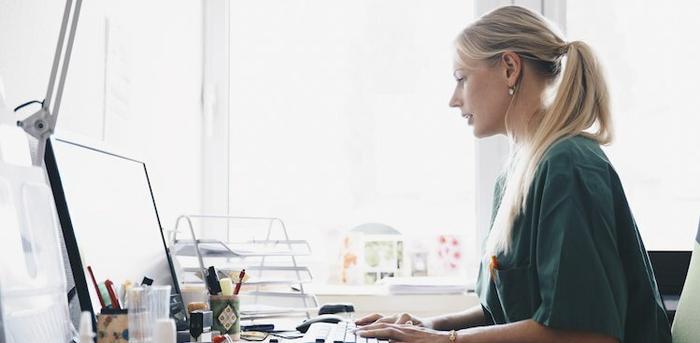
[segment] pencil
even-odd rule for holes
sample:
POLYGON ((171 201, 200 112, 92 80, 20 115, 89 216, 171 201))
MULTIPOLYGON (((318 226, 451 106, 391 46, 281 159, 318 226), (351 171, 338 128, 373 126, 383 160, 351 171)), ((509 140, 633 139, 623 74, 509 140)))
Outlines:
POLYGON ((101 295, 101 293, 96 281, 93 271, 91 267, 92 266, 87 266, 87 269, 91 278, 94 287, 100 303, 102 307, 102 308, 106 307, 104 300, 101 295))

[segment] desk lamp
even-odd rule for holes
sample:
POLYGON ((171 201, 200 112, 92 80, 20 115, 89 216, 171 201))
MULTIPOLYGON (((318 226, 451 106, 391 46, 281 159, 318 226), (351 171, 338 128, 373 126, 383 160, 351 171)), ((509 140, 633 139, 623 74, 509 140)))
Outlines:
MULTIPOLYGON (((26 137, 18 127, 0 124, 0 128, 11 135, 4 135, 0 142, 0 211, 0 286, 0 343, 67 341, 73 336, 69 318, 67 299, 65 292, 66 283, 58 235, 60 229, 56 220, 56 211, 43 167, 43 157, 48 138, 53 133, 64 86, 82 0, 67 0, 46 96, 42 103, 42 109, 16 124, 37 140, 36 150, 31 155, 26 137), (59 70, 59 63, 61 67, 53 110, 49 110, 54 93, 54 87, 59 70), (72 23, 67 43, 65 37, 72 12, 72 23)), ((0 113, 6 119, 11 117, 11 113, 0 113)), ((0 106, 5 104, 0 91, 0 106)))
POLYGON ((21 127, 26 132, 37 140, 36 150, 32 157, 32 161, 35 166, 42 166, 46 143, 49 137, 54 133, 68 69, 77 26, 82 0, 76 0, 74 7, 73 0, 67 0, 65 8, 58 41, 55 53, 48 85, 46 95, 43 101, 31 101, 15 108, 16 111, 30 104, 37 103, 41 103, 41 109, 23 120, 17 121, 17 126, 21 127), (67 25, 70 18, 71 20, 71 25, 67 43, 65 41, 67 25), (59 72, 59 63, 60 65, 60 78, 58 82, 58 87, 54 88, 56 77, 59 72), (50 110, 51 102, 55 91, 55 102, 52 110, 50 110), (71 19, 71 7, 74 11, 71 19), (61 59, 64 61, 60 64, 61 59), (64 52, 64 44, 66 45, 64 52))

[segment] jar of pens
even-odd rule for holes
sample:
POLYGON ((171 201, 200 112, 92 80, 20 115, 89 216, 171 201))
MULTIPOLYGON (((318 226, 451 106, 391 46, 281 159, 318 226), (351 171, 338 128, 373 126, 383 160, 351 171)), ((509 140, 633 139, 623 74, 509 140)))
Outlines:
POLYGON ((232 341, 237 341, 241 339, 240 316, 240 300, 238 295, 245 276, 245 269, 233 277, 219 278, 215 267, 210 266, 205 274, 206 290, 195 288, 182 288, 183 299, 186 304, 190 318, 190 330, 191 340, 195 342, 232 341))
POLYGON ((238 296, 245 274, 245 268, 240 273, 234 289, 233 281, 229 278, 218 279, 215 268, 213 266, 209 268, 207 276, 207 283, 210 295, 209 302, 213 317, 213 324, 212 329, 219 332, 222 335, 226 335, 235 341, 240 340, 240 300, 238 296))
POLYGON ((176 332, 175 323, 170 317, 170 305, 171 285, 152 285, 153 281, 145 276, 140 285, 134 286, 130 281, 126 281, 118 288, 109 278, 105 282, 97 283, 90 265, 87 269, 102 308, 97 318, 97 343, 168 343, 176 341, 176 332))

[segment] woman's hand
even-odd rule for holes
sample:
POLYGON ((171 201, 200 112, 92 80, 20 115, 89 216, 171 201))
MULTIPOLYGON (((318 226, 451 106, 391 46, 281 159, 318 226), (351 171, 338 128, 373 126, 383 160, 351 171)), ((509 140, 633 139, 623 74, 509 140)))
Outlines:
POLYGON ((371 324, 377 324, 381 323, 392 324, 410 324, 415 326, 428 328, 432 328, 432 324, 430 321, 419 318, 411 315, 407 313, 396 314, 391 316, 385 316, 381 314, 375 313, 376 314, 371 314, 357 320, 355 324, 359 326, 363 326, 371 324))
POLYGON ((449 343, 449 332, 439 331, 414 325, 406 324, 375 323, 373 324, 361 327, 356 330, 356 334, 363 337, 373 337, 379 339, 391 340, 389 342, 426 343, 449 343))

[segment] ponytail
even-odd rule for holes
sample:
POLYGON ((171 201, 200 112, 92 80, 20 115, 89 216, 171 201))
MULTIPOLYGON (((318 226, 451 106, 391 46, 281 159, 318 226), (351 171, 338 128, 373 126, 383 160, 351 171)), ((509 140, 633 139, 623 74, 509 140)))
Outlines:
POLYGON ((602 72, 592 51, 586 43, 579 41, 575 41, 565 45, 566 49, 566 62, 563 74, 554 101, 550 106, 546 118, 557 117, 565 118, 564 122, 550 121, 550 127, 542 128, 548 134, 559 134, 564 135, 572 133, 584 135, 604 145, 612 142, 613 136, 608 91, 602 72), (585 131, 597 124, 596 131, 592 133, 585 131))

